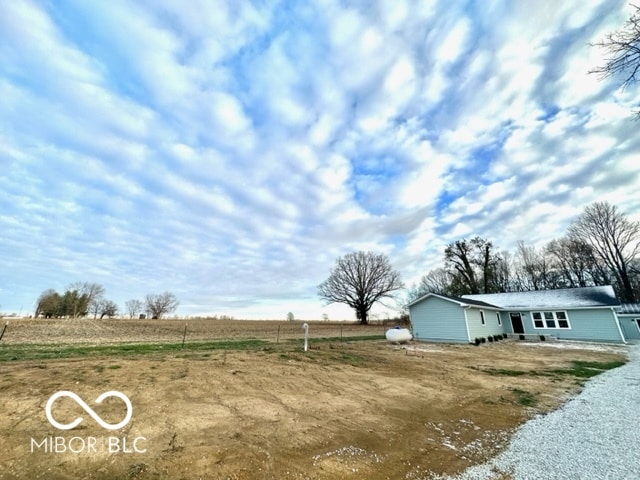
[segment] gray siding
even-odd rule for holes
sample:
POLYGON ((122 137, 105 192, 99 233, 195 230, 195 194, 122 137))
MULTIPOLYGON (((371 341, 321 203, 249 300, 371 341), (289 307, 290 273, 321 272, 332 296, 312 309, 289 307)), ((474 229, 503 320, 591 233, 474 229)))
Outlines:
POLYGON ((495 310, 489 310, 472 307, 467 310, 467 320, 469 328, 469 335, 472 342, 477 337, 486 337, 504 333, 504 320, 501 326, 498 323, 495 310), (484 313, 485 321, 485 326, 482 325, 480 313, 481 309, 484 313))
POLYGON ((636 319, 640 319, 640 314, 628 315, 618 314, 619 323, 627 340, 640 340, 640 331, 637 326, 636 319))
MULTIPOLYGON (((571 340, 594 341, 623 343, 613 312, 607 308, 594 309, 566 310, 569 320, 571 329, 562 329, 558 328, 552 329, 538 329, 534 327, 531 312, 523 312, 523 323, 526 334, 550 335, 560 339, 571 340)), ((558 311, 563 309, 553 309, 558 311)))
POLYGON ((445 342, 455 342, 468 343, 468 339, 466 327, 464 319, 464 311, 462 307, 456 303, 452 302, 436 297, 428 297, 410 307, 410 317, 414 338, 417 340, 421 340, 445 342))

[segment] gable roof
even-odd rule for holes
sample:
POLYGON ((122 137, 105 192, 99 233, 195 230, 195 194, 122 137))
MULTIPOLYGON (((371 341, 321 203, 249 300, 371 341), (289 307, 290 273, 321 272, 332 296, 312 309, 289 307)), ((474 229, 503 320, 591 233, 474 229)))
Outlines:
POLYGON ((587 287, 549 290, 470 295, 462 295, 463 301, 478 300, 503 308, 575 308, 598 307, 612 307, 621 305, 616 297, 612 286, 587 287))
POLYGON ((452 302, 457 303, 461 306, 475 306, 495 309, 499 309, 500 307, 491 304, 483 301, 470 298, 459 297, 441 294, 429 293, 415 300, 407 305, 409 307, 426 299, 430 297, 435 297, 452 302))

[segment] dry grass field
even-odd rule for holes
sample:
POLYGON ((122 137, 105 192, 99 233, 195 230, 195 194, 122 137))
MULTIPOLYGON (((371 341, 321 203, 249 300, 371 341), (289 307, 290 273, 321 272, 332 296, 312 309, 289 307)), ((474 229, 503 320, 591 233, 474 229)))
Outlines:
MULTIPOLYGON (((480 346, 419 344, 392 345, 383 340, 384 327, 310 323, 310 351, 303 352, 301 322, 188 321, 186 339, 182 345, 185 322, 170 320, 79 320, 12 320, 0 344, 0 479, 428 479, 459 472, 496 454, 505 447, 514 429, 532 416, 552 410, 577 393, 588 377, 625 360, 625 347, 580 345, 564 348, 508 340, 480 346), (66 396, 53 403, 50 412, 57 422, 68 423, 81 416, 83 421, 71 430, 59 430, 46 418, 47 402, 55 392, 64 390, 76 393, 104 421, 115 425, 127 411, 122 399, 108 398, 101 405, 94 401, 102 393, 113 390, 124 393, 132 404, 132 419, 122 428, 107 431, 77 403, 66 396)), ((496 478, 508 478, 507 474, 496 472, 496 478)))

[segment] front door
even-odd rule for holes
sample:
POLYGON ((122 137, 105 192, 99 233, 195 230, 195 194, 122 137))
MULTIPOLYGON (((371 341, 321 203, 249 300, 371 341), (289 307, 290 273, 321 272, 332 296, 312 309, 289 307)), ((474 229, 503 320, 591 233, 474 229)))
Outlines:
POLYGON ((520 313, 510 313, 510 317, 513 330, 514 334, 524 334, 524 328, 521 315, 520 313))

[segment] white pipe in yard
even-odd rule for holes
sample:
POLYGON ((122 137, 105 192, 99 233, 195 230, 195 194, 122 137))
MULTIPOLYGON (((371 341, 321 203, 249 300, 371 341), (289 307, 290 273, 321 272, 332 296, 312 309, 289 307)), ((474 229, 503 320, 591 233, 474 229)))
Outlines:
POLYGON ((304 323, 302 327, 305 331, 304 338, 304 350, 305 352, 308 351, 308 331, 309 327, 307 323, 304 323))

